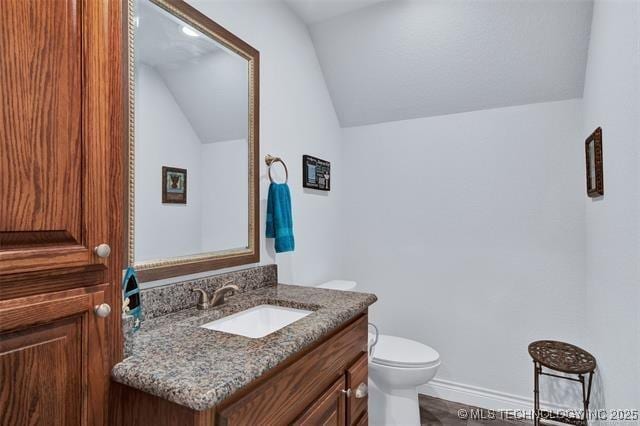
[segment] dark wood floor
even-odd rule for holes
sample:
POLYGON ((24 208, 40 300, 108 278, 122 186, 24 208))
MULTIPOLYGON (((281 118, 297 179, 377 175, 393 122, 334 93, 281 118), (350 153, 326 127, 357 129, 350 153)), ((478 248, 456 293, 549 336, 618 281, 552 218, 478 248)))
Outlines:
POLYGON ((421 422, 421 426, 479 426, 484 425, 489 426, 496 426, 527 425, 528 422, 519 421, 501 418, 500 414, 483 409, 445 400, 423 395, 419 395, 419 399, 421 422))

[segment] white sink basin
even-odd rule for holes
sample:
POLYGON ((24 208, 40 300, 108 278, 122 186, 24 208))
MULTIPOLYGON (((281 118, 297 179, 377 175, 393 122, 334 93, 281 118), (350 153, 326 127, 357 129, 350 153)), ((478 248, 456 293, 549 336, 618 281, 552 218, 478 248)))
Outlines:
POLYGON ((260 338, 272 333, 312 313, 312 311, 298 309, 264 304, 266 305, 260 305, 202 325, 203 328, 244 336, 251 338, 260 338))

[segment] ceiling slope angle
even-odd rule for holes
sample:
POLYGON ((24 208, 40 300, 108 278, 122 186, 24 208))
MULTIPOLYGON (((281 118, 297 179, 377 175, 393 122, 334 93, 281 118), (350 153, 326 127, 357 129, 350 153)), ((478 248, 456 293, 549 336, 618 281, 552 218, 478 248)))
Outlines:
POLYGON ((291 7, 308 25, 334 106, 342 126, 346 127, 534 103, 556 101, 582 97, 593 4, 589 1, 559 0, 398 0, 351 2, 288 0, 289 4, 312 3, 315 7, 302 12, 300 4, 291 7), (341 10, 335 3, 344 3, 341 10))
POLYGON ((308 25, 320 22, 354 11, 385 1, 393 1, 391 0, 284 0, 296 14, 308 25))

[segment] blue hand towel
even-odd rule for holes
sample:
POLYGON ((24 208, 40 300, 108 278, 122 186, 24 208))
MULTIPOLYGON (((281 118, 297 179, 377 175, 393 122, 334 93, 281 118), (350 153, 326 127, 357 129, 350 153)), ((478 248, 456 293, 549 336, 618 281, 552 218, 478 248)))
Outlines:
POLYGON ((266 227, 266 238, 275 238, 275 251, 278 253, 293 251, 295 247, 293 229, 291 202, 290 191, 287 184, 270 183, 267 204, 266 227))

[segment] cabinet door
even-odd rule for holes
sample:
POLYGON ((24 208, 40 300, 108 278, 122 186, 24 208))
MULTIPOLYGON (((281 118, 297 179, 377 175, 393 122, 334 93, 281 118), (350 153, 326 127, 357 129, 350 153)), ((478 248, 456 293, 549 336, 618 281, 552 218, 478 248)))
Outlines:
POLYGON ((294 424, 295 425, 315 426, 320 425, 325 426, 342 426, 346 424, 345 395, 344 391, 346 383, 344 377, 341 377, 310 406, 294 424))
POLYGON ((105 416, 105 394, 108 377, 107 344, 105 320, 94 313, 94 307, 104 302, 104 291, 107 286, 103 285, 88 289, 80 289, 0 302, 0 414, 0 425, 103 425, 105 416))
POLYGON ((81 266, 104 262, 92 252, 94 247, 108 242, 110 202, 114 195, 109 172, 113 166, 118 173, 118 163, 109 158, 115 141, 110 132, 110 107, 108 65, 108 21, 105 17, 107 0, 2 0, 0 11, 0 118, 0 274, 17 273, 55 268, 81 266))
POLYGON ((368 354, 364 354, 348 368, 346 376, 347 384, 347 388, 351 390, 351 394, 347 401, 347 423, 351 425, 359 424, 360 419, 366 415, 368 404, 368 354))

